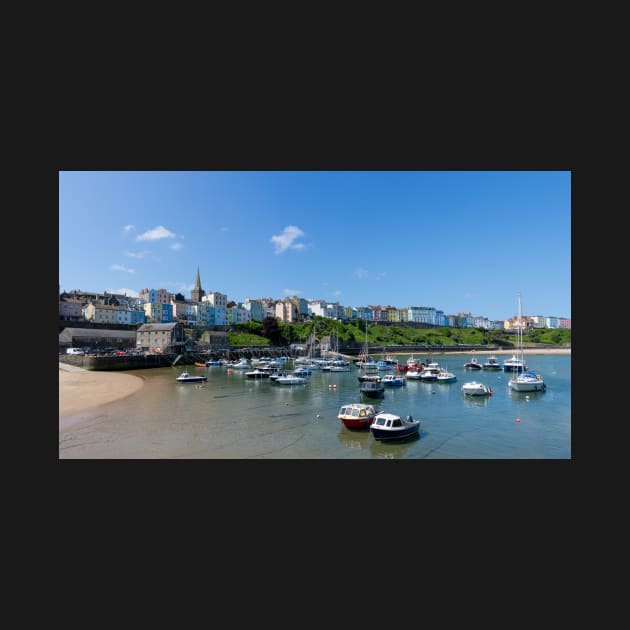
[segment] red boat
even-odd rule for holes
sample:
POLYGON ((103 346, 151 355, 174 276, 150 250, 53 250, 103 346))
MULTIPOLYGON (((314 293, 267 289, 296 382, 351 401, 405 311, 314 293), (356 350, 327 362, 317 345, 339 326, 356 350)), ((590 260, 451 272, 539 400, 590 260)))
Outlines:
POLYGON ((200 367, 207 367, 207 364, 204 362, 196 362, 195 360, 194 364, 195 366, 200 367))
POLYGON ((361 403, 349 403, 351 404, 342 405, 337 416, 342 422, 347 429, 368 429, 374 420, 375 416, 378 412, 373 405, 361 403))

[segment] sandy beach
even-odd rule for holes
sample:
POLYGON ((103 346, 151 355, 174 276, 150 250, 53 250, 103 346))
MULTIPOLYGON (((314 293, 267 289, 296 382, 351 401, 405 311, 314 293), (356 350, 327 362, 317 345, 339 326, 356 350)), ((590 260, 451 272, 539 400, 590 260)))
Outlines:
POLYGON ((59 362, 59 430, 61 431, 82 421, 82 413, 105 404, 121 399, 136 392, 143 386, 144 380, 138 376, 122 373, 87 370, 59 362))

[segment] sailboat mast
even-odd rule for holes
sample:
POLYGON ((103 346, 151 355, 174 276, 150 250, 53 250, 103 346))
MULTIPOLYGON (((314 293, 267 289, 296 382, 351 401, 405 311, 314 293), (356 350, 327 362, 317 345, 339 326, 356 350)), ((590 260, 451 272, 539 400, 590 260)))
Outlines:
POLYGON ((519 319, 519 344, 520 356, 522 364, 524 370, 524 357, 523 344, 522 321, 521 295, 519 292, 518 297, 519 319))

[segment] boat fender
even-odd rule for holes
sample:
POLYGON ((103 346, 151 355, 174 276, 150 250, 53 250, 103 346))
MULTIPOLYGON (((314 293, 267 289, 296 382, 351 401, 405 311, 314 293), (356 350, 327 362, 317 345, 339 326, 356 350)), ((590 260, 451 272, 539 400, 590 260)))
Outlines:
POLYGON ((491 387, 487 388, 489 389, 489 392, 492 396, 493 391, 491 387))

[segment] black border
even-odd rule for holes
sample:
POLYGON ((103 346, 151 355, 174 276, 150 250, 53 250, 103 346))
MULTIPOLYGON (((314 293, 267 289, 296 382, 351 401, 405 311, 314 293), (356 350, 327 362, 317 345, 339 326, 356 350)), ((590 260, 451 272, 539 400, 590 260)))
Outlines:
MULTIPOLYGON (((503 103, 488 104, 483 112, 461 107, 455 102, 427 110, 414 102, 402 104, 395 100, 383 109, 358 101, 338 107, 332 94, 329 103, 320 109, 322 98, 309 108, 296 107, 294 101, 263 109, 255 98, 250 105, 207 109, 179 107, 167 112, 136 103, 115 118, 106 106, 79 115, 76 107, 57 123, 55 154, 47 180, 51 186, 42 196, 41 207, 58 206, 58 171, 70 170, 572 170, 572 208, 575 201, 576 173, 571 124, 557 107, 550 111, 509 108, 503 103)), ((134 505, 137 497, 178 502, 185 496, 197 502, 207 496, 266 516, 304 510, 318 518, 334 508, 376 519, 386 513, 419 509, 428 502, 452 510, 457 503, 467 518, 483 509, 496 510, 495 500, 505 507, 535 503, 553 509, 552 497, 568 496, 575 458, 583 449, 575 442, 578 433, 575 421, 572 430, 572 461, 485 460, 407 461, 386 462, 365 461, 133 460, 59 460, 56 444, 46 442, 43 457, 63 472, 63 483, 81 484, 84 490, 134 505), (348 486, 348 478, 363 477, 365 483, 348 486)), ((52 321, 56 321, 58 277, 44 281, 50 292, 52 321)), ((48 257, 56 254, 50 235, 43 231, 36 247, 48 257)), ((52 340, 46 356, 55 357, 56 349, 52 340)), ((576 235, 576 223, 572 221, 572 241, 576 235)), ((52 389, 51 410, 57 405, 52 389)), ((572 304, 572 319, 578 317, 572 304)))

